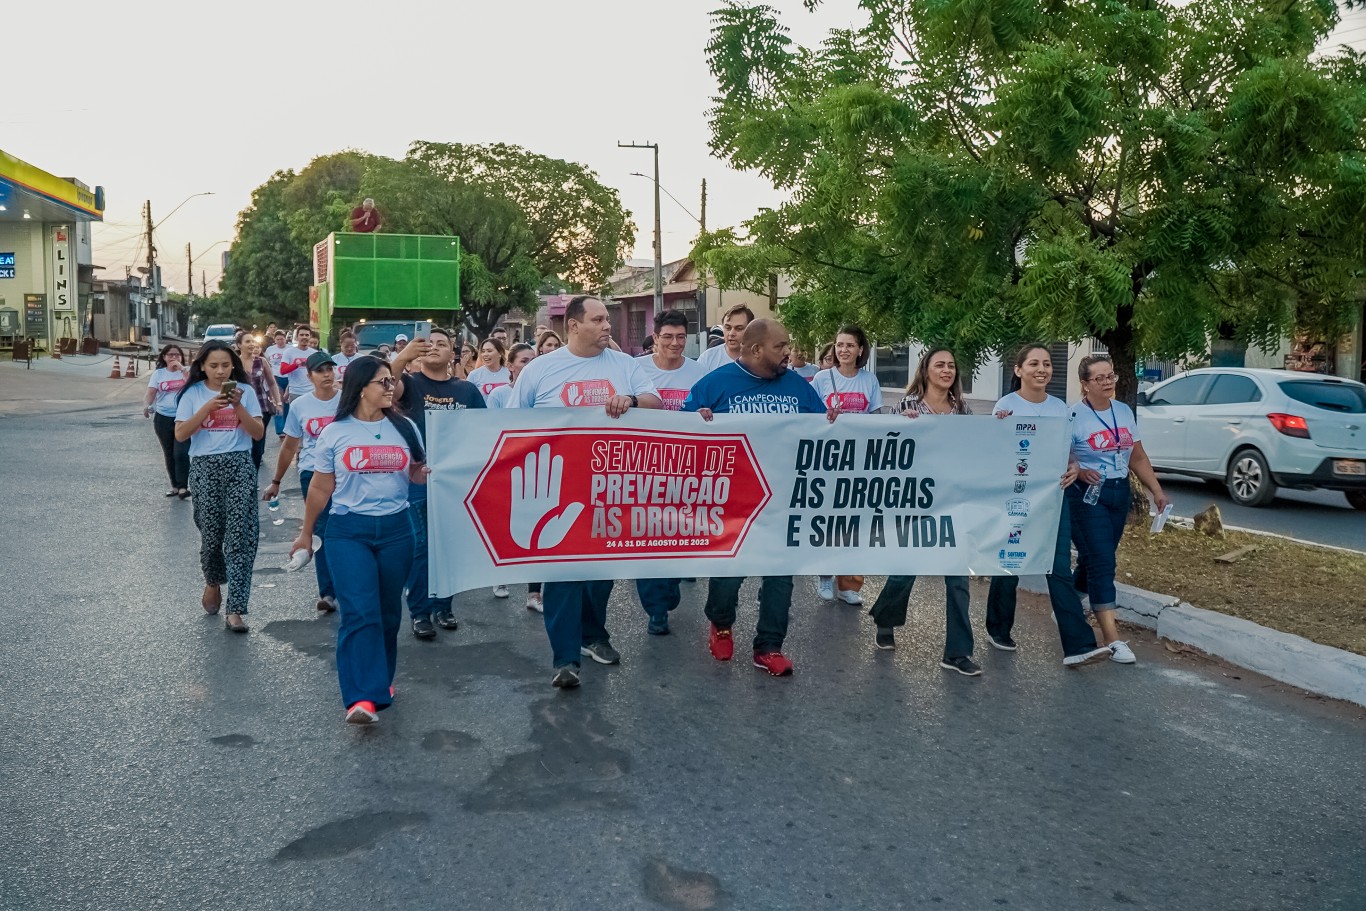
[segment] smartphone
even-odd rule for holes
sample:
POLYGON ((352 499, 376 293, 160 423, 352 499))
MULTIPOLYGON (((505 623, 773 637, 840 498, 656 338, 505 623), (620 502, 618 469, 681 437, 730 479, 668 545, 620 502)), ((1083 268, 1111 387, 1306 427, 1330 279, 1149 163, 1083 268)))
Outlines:
POLYGON ((237 387, 237 381, 229 379, 223 382, 220 395, 230 398, 237 387))
POLYGON ((416 321, 414 329, 414 340, 429 341, 432 328, 432 323, 429 321, 416 321))

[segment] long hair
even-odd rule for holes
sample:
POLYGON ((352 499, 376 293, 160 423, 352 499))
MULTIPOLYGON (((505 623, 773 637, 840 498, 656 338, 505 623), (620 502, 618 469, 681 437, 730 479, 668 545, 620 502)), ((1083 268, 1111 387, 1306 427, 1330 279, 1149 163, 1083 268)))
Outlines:
POLYGON ((833 361, 834 343, 832 342, 824 345, 820 350, 817 362, 818 368, 828 358, 833 361))
POLYGON ((156 364, 158 368, 167 368, 166 356, 168 352, 174 350, 180 352, 181 357, 182 369, 184 368, 185 362, 184 350, 179 345, 172 343, 168 343, 159 352, 156 364))
POLYGON ((498 356, 500 368, 506 364, 507 356, 507 352, 506 348, 501 341, 490 336, 479 345, 481 352, 484 345, 493 345, 498 356))
MULTIPOLYGON (((360 403, 362 390, 373 381, 377 372, 382 368, 391 371, 388 363, 372 355, 358 356, 349 364, 345 373, 335 418, 338 422, 354 415, 360 403)), ((393 425, 404 439, 416 462, 425 462, 425 452, 412 422, 395 407, 382 409, 385 416, 393 425)))
MULTIPOLYGON (((1024 346, 1017 352, 1014 362, 1014 366, 1017 370, 1022 368, 1030 353, 1036 350, 1041 350, 1049 354, 1051 363, 1051 353, 1047 345, 1040 343, 1032 343, 1024 346)), ((1009 392, 1018 392, 1022 387, 1022 380, 1018 374, 1013 371, 1009 392)))
POLYGON ((942 353, 947 353, 954 357, 955 365, 955 376, 954 381, 949 391, 949 402, 956 404, 962 401, 963 396, 961 384, 961 371, 957 369, 957 360, 952 350, 946 347, 940 346, 932 348, 923 355, 906 389, 906 395, 922 399, 929 386, 928 375, 930 364, 935 355, 942 353))
POLYGON ((558 334, 552 330, 546 330, 537 338, 535 350, 537 355, 543 354, 542 349, 548 339, 553 338, 562 346, 564 341, 558 334))
POLYGON ((207 342, 202 346, 191 364, 188 380, 177 396, 177 402, 194 385, 205 380, 203 365, 206 359, 215 352, 226 352, 231 359, 232 364, 231 379, 242 385, 250 385, 250 380, 245 371, 240 357, 237 352, 229 343, 215 339, 207 342))

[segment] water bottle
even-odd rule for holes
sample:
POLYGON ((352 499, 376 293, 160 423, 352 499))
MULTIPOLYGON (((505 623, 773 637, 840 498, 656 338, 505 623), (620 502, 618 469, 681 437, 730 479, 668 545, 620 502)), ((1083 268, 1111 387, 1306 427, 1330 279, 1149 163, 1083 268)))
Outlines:
POLYGON ((1097 484, 1089 486, 1083 498, 1083 502, 1088 505, 1097 505, 1101 490, 1101 486, 1097 484))
MULTIPOLYGON (((268 508, 271 513, 279 513, 280 504, 277 496, 268 501, 268 508)), ((273 518, 272 524, 276 526, 282 525, 285 521, 283 516, 277 515, 273 518)))

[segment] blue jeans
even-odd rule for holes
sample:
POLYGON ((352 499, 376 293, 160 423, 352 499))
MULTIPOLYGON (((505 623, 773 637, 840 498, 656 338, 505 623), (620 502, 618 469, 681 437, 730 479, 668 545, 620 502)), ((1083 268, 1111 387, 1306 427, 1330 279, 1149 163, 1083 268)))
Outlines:
MULTIPOLYGON (((321 548, 314 554, 314 562, 320 597, 336 597, 336 591, 329 568, 327 548, 321 548)), ((325 538, 331 506, 330 498, 315 522, 315 534, 320 538, 325 538)), ((309 489, 314 472, 309 470, 299 472, 301 490, 306 504, 309 489)))
POLYGON ((276 377, 276 381, 281 393, 282 407, 281 412, 274 416, 274 425, 277 436, 283 435, 284 431, 285 421, 289 412, 288 398, 285 394, 287 387, 288 379, 284 377, 276 377))
POLYGON ((677 608, 681 602, 680 579, 636 579, 637 590, 643 609, 651 618, 667 620, 668 613, 677 608))
MULTIPOLYGON (((946 633, 943 658, 972 657, 974 644, 969 617, 970 594, 967 576, 943 576, 946 594, 946 633)), ((889 576, 885 585, 869 612, 879 629, 905 626, 910 596, 917 576, 889 576)))
MULTIPOLYGON (((768 576, 762 578, 759 594, 759 612, 753 649, 757 654, 781 651, 788 627, 793 583, 792 576, 768 576)), ((705 615, 716 627, 730 629, 736 620, 739 591, 745 577, 712 577, 709 581, 707 598, 704 610, 705 615)))
POLYGON ((1078 569, 1084 573, 1092 610, 1114 610, 1116 602, 1115 572, 1117 548, 1122 537, 1131 503, 1131 493, 1127 477, 1103 481, 1097 504, 1086 504, 1083 499, 1087 485, 1079 482, 1068 488, 1066 494, 1072 517, 1072 539, 1078 551, 1078 569))
POLYGON ((546 582, 543 589, 544 623, 552 649, 554 667, 580 664, 580 647, 611 640, 606 627, 608 601, 614 584, 611 579, 581 582, 546 582))
POLYGON ((405 585, 410 616, 415 619, 451 611, 453 596, 434 598, 429 595, 429 561, 427 527, 427 497, 425 485, 411 484, 409 488, 409 502, 414 525, 415 547, 411 569, 405 585))
MULTIPOLYGON (((1071 565, 1071 530, 1069 500, 1066 496, 1062 504, 1055 544, 1052 570, 1045 578, 1065 657, 1085 654, 1098 648, 1094 632, 1087 622, 1079 596, 1074 586, 1071 565)), ((1008 637, 1013 629, 1017 599, 1018 576, 996 576, 991 579, 987 603, 986 629, 997 638, 1008 637)))
POLYGON ((341 619, 337 636, 336 663, 343 704, 347 707, 366 699, 382 710, 391 704, 390 690, 396 669, 397 636, 402 620, 402 588, 413 558, 414 530, 409 509, 385 516, 371 516, 352 513, 331 516, 323 546, 330 550, 330 569, 337 588, 341 619))

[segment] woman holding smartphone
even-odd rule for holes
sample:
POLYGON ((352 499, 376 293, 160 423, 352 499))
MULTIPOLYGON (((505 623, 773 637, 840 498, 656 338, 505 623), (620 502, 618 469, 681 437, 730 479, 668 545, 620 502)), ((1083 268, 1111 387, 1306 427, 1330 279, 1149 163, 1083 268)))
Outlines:
POLYGON ((409 506, 409 483, 426 483, 425 455, 416 425, 394 408, 395 379, 388 364, 375 357, 359 357, 348 366, 334 420, 322 432, 314 447, 314 473, 307 497, 303 527, 292 549, 312 551, 312 538, 318 518, 331 500, 324 541, 341 613, 336 652, 338 679, 348 724, 372 724, 392 702, 397 653, 397 634, 402 621, 402 594, 413 560, 416 534, 409 506))
POLYGON ((189 460, 189 445, 176 440, 175 433, 176 404, 179 392, 185 387, 188 378, 182 348, 168 343, 159 353, 156 368, 149 377, 144 404, 144 416, 152 418, 154 430, 161 446, 171 487, 164 496, 186 499, 191 495, 188 486, 189 460))
POLYGON ((260 404, 236 352, 225 342, 215 340, 205 344, 192 364, 186 387, 181 390, 176 408, 175 439, 189 442, 189 482, 194 493, 194 517, 201 534, 201 567, 206 581, 201 603, 206 612, 215 615, 223 604, 221 585, 228 582, 225 627, 241 634, 249 630, 242 618, 247 612, 259 532, 259 512, 256 501, 256 470, 251 457, 252 441, 261 439, 265 433, 260 404))

